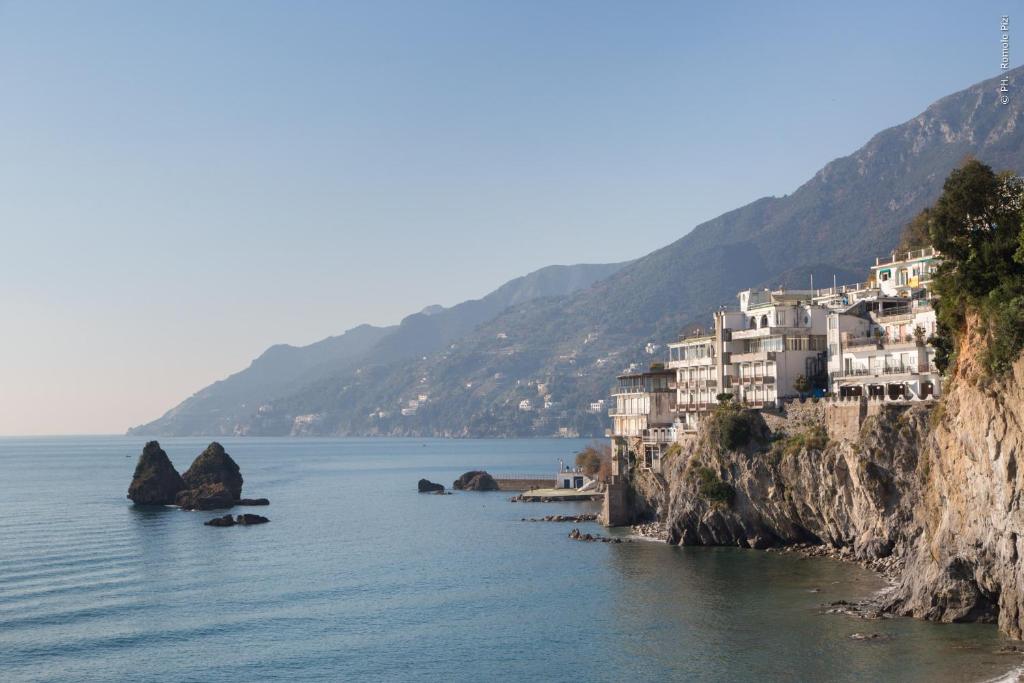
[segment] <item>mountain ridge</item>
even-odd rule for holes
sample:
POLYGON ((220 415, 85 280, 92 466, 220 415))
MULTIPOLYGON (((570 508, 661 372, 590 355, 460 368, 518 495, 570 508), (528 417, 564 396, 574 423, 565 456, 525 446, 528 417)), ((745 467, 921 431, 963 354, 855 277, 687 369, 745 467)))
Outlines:
POLYGON ((562 294, 606 276, 629 262, 610 264, 583 264, 547 266, 510 280, 483 297, 462 302, 449 307, 432 305, 407 316, 395 325, 381 327, 364 324, 305 346, 273 344, 245 368, 200 390, 153 421, 128 430, 129 434, 182 435, 232 433, 234 422, 246 413, 258 411, 269 401, 292 392, 324 376, 332 376, 352 368, 356 362, 373 363, 406 359, 434 351, 507 307, 540 297, 562 294))
MULTIPOLYGON (((364 358, 357 366, 324 375, 296 391, 275 400, 266 411, 243 416, 230 433, 347 435, 458 436, 602 435, 608 418, 589 404, 606 395, 616 373, 631 362, 661 360, 657 353, 644 354, 646 343, 662 345, 688 327, 705 321, 712 310, 731 302, 738 289, 782 284, 803 286, 813 276, 818 283, 861 280, 874 257, 894 248, 904 225, 936 197, 947 174, 967 156, 976 156, 997 169, 1024 170, 1024 137, 1020 128, 1021 106, 1015 98, 1007 106, 998 103, 998 76, 939 99, 914 118, 879 132, 853 153, 829 162, 791 193, 781 197, 763 197, 699 225, 682 237, 567 295, 518 301, 472 328, 446 348, 398 363, 384 357, 364 358)), ((1014 92, 1023 83, 1024 67, 1004 73, 1014 92)))

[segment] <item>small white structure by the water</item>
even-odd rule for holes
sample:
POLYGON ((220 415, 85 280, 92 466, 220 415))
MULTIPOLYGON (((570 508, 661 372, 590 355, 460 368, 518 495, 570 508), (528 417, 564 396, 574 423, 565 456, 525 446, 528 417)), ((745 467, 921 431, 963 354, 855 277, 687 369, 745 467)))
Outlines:
POLYGON ((571 468, 560 461, 560 468, 556 476, 555 489, 587 489, 596 484, 596 481, 582 472, 579 468, 571 468))

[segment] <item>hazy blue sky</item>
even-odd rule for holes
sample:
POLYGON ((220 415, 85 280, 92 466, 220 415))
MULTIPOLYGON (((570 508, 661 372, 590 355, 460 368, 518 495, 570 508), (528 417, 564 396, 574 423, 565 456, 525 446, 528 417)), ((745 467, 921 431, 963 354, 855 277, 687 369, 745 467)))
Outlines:
POLYGON ((789 193, 831 159, 852 152, 877 131, 913 117, 934 100, 999 71, 999 13, 1015 14, 1020 2, 811 3, 573 2, 372 2, 0 2, 0 434, 116 432, 153 418, 195 390, 242 367, 273 342, 305 344, 363 322, 390 323, 426 305, 475 298, 516 276, 551 263, 604 262, 640 256, 687 233, 695 224, 765 195, 789 193))

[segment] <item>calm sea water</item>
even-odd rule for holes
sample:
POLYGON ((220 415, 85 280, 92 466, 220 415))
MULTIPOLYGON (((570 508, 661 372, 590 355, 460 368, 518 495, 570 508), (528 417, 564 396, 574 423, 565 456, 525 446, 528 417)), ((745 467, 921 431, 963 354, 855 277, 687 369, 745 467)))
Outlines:
MULTIPOLYGON (((214 529, 202 523, 216 514, 134 508, 124 497, 143 440, 123 436, 44 439, 0 439, 0 679, 5 681, 520 680, 650 681, 689 680, 976 681, 1004 674, 1019 664, 1018 657, 994 654, 1003 643, 992 626, 929 624, 901 618, 871 622, 822 613, 822 602, 865 595, 880 587, 874 575, 840 563, 729 549, 683 549, 655 543, 587 544, 567 540, 571 525, 521 522, 520 517, 594 509, 588 504, 511 504, 506 493, 418 494, 414 490, 420 476, 447 484, 468 468, 513 472, 549 471, 583 444, 572 441, 327 440, 227 439, 222 442, 243 469, 246 495, 270 497, 270 525, 214 529), (851 640, 854 632, 879 632, 892 637, 879 643, 851 640)), ((161 444, 181 471, 207 443, 201 439, 166 439, 161 444)))

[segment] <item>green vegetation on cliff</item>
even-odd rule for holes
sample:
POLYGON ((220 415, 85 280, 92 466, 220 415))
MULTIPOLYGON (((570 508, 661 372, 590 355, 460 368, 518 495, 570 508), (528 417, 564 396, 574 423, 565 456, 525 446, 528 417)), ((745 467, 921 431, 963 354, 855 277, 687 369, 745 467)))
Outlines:
POLYGON ((932 243, 944 254, 944 261, 936 276, 935 290, 940 297, 937 310, 939 333, 933 341, 937 348, 937 363, 942 371, 955 364, 959 337, 964 333, 968 315, 973 312, 981 316, 987 343, 982 355, 983 368, 993 377, 1005 373, 1024 347, 1024 188, 1024 180, 1010 172, 997 174, 988 166, 976 160, 970 160, 950 174, 934 207, 918 219, 927 224, 932 243))

